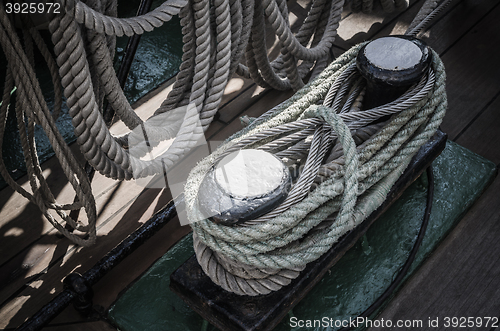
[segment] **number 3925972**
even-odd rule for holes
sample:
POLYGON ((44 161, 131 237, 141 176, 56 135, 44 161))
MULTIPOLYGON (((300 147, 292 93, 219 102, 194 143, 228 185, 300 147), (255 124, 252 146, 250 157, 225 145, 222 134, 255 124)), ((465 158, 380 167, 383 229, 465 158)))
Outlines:
POLYGON ((12 13, 17 14, 49 14, 53 13, 56 14, 60 13, 61 8, 61 4, 56 2, 54 3, 49 2, 45 3, 41 2, 37 3, 29 3, 25 2, 21 3, 13 2, 15 3, 7 2, 5 5, 5 10, 8 15, 12 13))

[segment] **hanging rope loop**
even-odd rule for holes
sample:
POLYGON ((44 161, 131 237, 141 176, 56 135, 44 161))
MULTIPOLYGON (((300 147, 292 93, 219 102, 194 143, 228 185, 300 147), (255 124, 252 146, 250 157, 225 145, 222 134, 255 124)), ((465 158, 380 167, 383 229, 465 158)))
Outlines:
MULTIPOLYGON (((289 12, 286 0, 213 0, 168 0, 147 14, 129 18, 117 18, 117 0, 61 0, 61 12, 52 16, 48 25, 52 40, 54 57, 36 29, 25 17, 20 37, 10 17, 0 8, 0 43, 8 62, 0 112, 0 148, 2 144, 12 89, 16 86, 17 101, 15 107, 23 151, 32 193, 20 187, 12 178, 0 159, 0 172, 11 187, 37 205, 50 222, 68 238, 80 245, 91 245, 95 240, 96 210, 89 179, 70 151, 54 121, 60 114, 64 94, 80 150, 91 166, 105 176, 119 180, 145 177, 166 171, 186 155, 197 143, 214 118, 230 77, 236 72, 266 88, 300 90, 304 85, 304 79, 310 72, 312 78, 324 70, 330 61, 329 56, 340 21, 344 0, 312 0, 307 17, 296 33, 292 33, 288 16, 289 12), (159 27, 174 16, 179 14, 184 42, 182 63, 171 92, 149 120, 143 120, 136 114, 127 100, 113 69, 117 36, 140 34, 159 27), (71 204, 58 204, 46 183, 39 164, 34 139, 34 123, 41 125, 46 133, 79 202, 71 204), (143 150, 137 155, 130 153, 129 144, 135 137, 134 129, 147 127, 151 140, 160 141, 176 138, 161 159, 143 160, 143 150), (49 68, 54 89, 54 110, 49 110, 35 75, 33 50, 36 45, 49 68), (102 116, 105 101, 132 132, 120 137, 111 135, 102 116), (278 40, 281 54, 273 60, 268 59, 265 37, 266 24, 271 27, 278 40), (87 221, 74 221, 64 211, 80 208, 85 208, 87 221), (155 124, 161 116, 167 116, 169 122, 176 123, 166 128, 155 124), (63 221, 57 221, 50 213, 51 208, 63 221), (81 236, 73 234, 73 230, 83 231, 81 236)), ((330 135, 331 123, 315 128, 317 117, 301 129, 290 129, 297 142, 292 144, 289 138, 282 138, 292 147, 284 149, 281 140, 261 148, 278 148, 277 155, 291 159, 305 159, 308 176, 303 177, 289 200, 305 198, 304 188, 314 185, 316 171, 329 171, 320 163, 331 144, 338 154, 342 150, 330 135), (308 158, 306 149, 314 146, 314 157, 308 158), (315 131, 315 139, 308 141, 301 139, 315 131)), ((336 113, 344 95, 350 96, 340 111, 340 117, 351 130, 364 128, 368 119, 353 111, 361 103, 354 97, 363 94, 363 81, 353 73, 352 67, 342 75, 336 73, 355 52, 351 50, 326 71, 339 79, 331 93, 333 104, 329 105, 336 113), (336 93, 345 77, 350 83, 336 93)), ((449 0, 444 0, 439 7, 437 1, 427 0, 421 14, 412 26, 411 35, 420 32, 449 0)), ((268 117, 274 127, 297 120, 312 103, 308 100, 285 120, 271 112, 248 127, 257 127, 268 117)), ((380 0, 388 7, 404 8, 406 0, 380 0)), ((420 90, 401 102, 411 103, 420 100, 420 90)), ((395 111, 397 106, 391 108, 374 110, 370 116, 395 111)), ((330 89, 319 83, 318 89, 330 89)), ((366 135, 373 127, 358 134, 366 135)), ((276 209, 277 214, 286 209, 276 209)))
POLYGON ((178 14, 181 9, 187 4, 187 0, 167 0, 155 9, 147 14, 135 17, 127 18, 119 18, 106 15, 93 9, 79 0, 61 0, 62 7, 66 13, 72 17, 79 23, 84 25, 87 29, 92 30, 98 33, 103 33, 107 35, 120 37, 124 35, 129 36, 143 34, 161 26, 168 21, 174 16, 178 14))

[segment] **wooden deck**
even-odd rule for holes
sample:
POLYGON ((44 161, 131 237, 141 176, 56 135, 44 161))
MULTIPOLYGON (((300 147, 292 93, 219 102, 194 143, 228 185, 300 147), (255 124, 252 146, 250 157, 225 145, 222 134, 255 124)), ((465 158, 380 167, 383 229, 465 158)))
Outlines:
MULTIPOLYGON (((171 199, 170 191, 163 189, 144 189, 131 182, 118 183, 96 174, 93 186, 98 212, 98 240, 95 246, 88 248, 75 247, 67 239, 59 237, 35 206, 8 188, 0 192, 0 329, 14 329, 62 290, 62 278, 71 272, 85 272, 112 248, 171 199)), ((450 139, 500 165, 500 65, 500 2, 496 0, 455 0, 433 24, 422 38, 440 54, 446 66, 449 110, 441 127, 450 139)), ((500 181, 498 177, 424 265, 410 280, 379 318, 398 320, 420 319, 426 321, 430 318, 499 316, 500 311, 500 181)), ((105 320, 105 312, 127 286, 141 274, 190 228, 175 221, 170 223, 94 286, 96 311, 90 319, 84 319, 69 306, 45 330, 116 330, 105 320)), ((239 117, 243 115, 256 116, 289 97, 291 93, 264 90, 241 78, 234 78, 227 88, 219 118, 213 122, 206 134, 208 140, 216 144, 241 128, 239 117)), ((406 12, 383 17, 345 12, 339 28, 335 51, 337 55, 360 41, 392 34, 402 34, 417 12, 423 0, 413 1, 406 12)), ((55 159, 51 159, 43 165, 55 194, 62 202, 71 201, 73 196, 55 159)), ((142 118, 148 117, 168 90, 167 88, 137 109, 142 118)), ((304 5, 299 0, 292 10, 292 18, 305 16, 304 5)), ((111 129, 116 133, 122 132, 123 126, 117 124, 111 129)), ((24 176, 18 182, 25 187, 29 186, 24 176)))

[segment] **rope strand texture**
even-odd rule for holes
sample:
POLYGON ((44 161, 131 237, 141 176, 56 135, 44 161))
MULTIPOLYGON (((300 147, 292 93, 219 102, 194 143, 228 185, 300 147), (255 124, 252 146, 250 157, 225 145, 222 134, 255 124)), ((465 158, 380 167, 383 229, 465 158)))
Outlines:
POLYGON ((76 19, 77 23, 84 24, 87 29, 95 31, 97 33, 102 33, 119 37, 124 35, 129 36, 136 34, 143 34, 161 26, 166 22, 170 20, 173 16, 178 14, 181 8, 187 4, 187 0, 169 0, 165 2, 151 12, 141 16, 129 18, 118 18, 105 15, 91 8, 79 0, 63 0, 61 3, 67 13, 76 19))
POLYGON ((37 205, 55 227, 70 239, 81 245, 89 245, 95 241, 95 201, 83 169, 74 159, 53 122, 60 112, 64 94, 80 149, 90 165, 104 175, 119 180, 144 177, 165 171, 175 164, 196 145, 216 114, 226 86, 233 72, 237 71, 248 77, 253 76, 260 85, 277 87, 283 90, 303 87, 303 79, 313 67, 318 69, 325 66, 337 29, 344 0, 313 0, 309 14, 296 35, 292 34, 289 20, 286 0, 268 0, 256 2, 252 0, 168 0, 147 14, 129 18, 117 18, 117 0, 61 0, 62 12, 53 16, 49 24, 55 59, 36 30, 23 31, 24 51, 10 18, 0 9, 2 47, 9 63, 3 97, 1 120, 5 121, 10 100, 10 88, 16 83, 18 98, 16 112, 32 193, 28 193, 10 178, 4 164, 0 162, 0 171, 11 187, 37 205), (129 151, 128 145, 135 137, 133 132, 121 137, 112 137, 102 116, 105 99, 128 128, 144 128, 145 122, 134 111, 126 99, 113 69, 115 36, 142 34, 157 28, 177 14, 180 16, 184 43, 182 63, 171 93, 151 117, 167 114, 182 124, 165 127, 148 128, 148 139, 163 141, 175 138, 168 151, 159 158, 147 161, 129 151), (57 205, 42 174, 38 163, 34 141, 33 126, 35 122, 43 127, 80 201, 69 205, 57 205), (50 69, 55 93, 55 105, 51 118, 34 73, 33 44, 39 48, 50 69), (262 42, 266 21, 271 25, 279 39, 283 53, 270 64, 265 46, 262 42), (89 239, 82 239, 67 230, 48 213, 48 209, 54 209, 66 224, 89 235, 89 239), (88 223, 84 225, 66 215, 63 210, 77 209, 83 207, 87 213, 88 223), (245 52, 250 71, 240 63, 245 52), (188 111, 178 112, 182 106, 188 111))
MULTIPOLYGON (((67 237, 79 245, 86 246, 93 244, 96 238, 95 226, 96 216, 96 211, 94 198, 91 192, 90 181, 64 141, 55 124, 54 117, 50 112, 43 96, 34 71, 32 63, 23 49, 15 31, 3 8, 0 8, 0 21, 2 25, 0 29, 0 43, 5 53, 9 65, 6 77, 0 114, 0 147, 3 142, 6 121, 11 92, 14 82, 17 88, 18 97, 16 105, 16 116, 18 121, 20 137, 27 168, 32 193, 27 192, 14 181, 8 172, 1 157, 0 171, 6 182, 18 192, 38 206, 50 223, 67 237), (64 174, 68 179, 80 201, 78 205, 61 205, 57 204, 44 179, 37 157, 34 141, 33 130, 35 121, 44 127, 48 138, 61 164, 64 174), (79 208, 84 207, 88 220, 87 224, 78 223, 68 217, 64 211, 79 208), (59 216, 74 229, 84 232, 87 238, 78 236, 65 229, 62 224, 57 221, 48 210, 53 208, 59 216), (25 123, 25 114, 26 114, 29 122, 25 123)), ((28 54, 32 53, 28 34, 25 30, 25 36, 28 54)))
MULTIPOLYGON (((433 51, 433 61, 428 75, 396 102, 372 110, 358 111, 356 106, 347 112, 338 114, 330 107, 316 105, 328 95, 332 87, 342 93, 348 88, 342 89, 343 84, 355 84, 345 72, 351 70, 361 44, 348 51, 334 62, 315 80, 300 90, 291 98, 256 120, 224 142, 216 151, 198 164, 191 172, 185 187, 186 207, 193 231, 196 255, 201 266, 214 282, 226 290, 242 295, 261 295, 278 289, 290 282, 282 278, 280 272, 292 276, 330 249, 341 236, 358 225, 382 203, 394 183, 406 168, 414 154, 436 131, 444 116, 447 105, 444 67, 437 54, 433 51), (300 130, 307 130, 322 123, 332 128, 323 132, 323 137, 328 137, 342 146, 343 156, 320 167, 330 167, 331 171, 322 171, 322 176, 315 186, 307 185, 300 189, 308 194, 284 202, 277 209, 287 205, 280 214, 271 212, 258 219, 239 226, 228 226, 217 224, 203 218, 196 206, 196 194, 205 174, 214 162, 231 150, 248 147, 271 146, 272 141, 284 139, 283 134, 292 134, 294 141, 301 138, 300 130), (368 123, 388 113, 393 114, 392 119, 370 137, 357 147, 352 135, 362 117, 368 123), (266 271, 253 278, 256 269, 266 271)), ((317 156, 322 148, 312 147, 307 159, 317 156)), ((321 172, 314 166, 313 179, 321 172)), ((305 168, 300 176, 311 176, 305 168)), ((344 108, 339 104, 338 111, 344 108)))

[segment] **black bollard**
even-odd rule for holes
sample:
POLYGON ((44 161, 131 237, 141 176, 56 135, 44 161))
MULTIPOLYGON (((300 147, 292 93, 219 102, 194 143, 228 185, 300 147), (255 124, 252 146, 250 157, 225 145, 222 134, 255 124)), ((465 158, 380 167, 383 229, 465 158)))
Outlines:
POLYGON ((432 59, 432 54, 426 44, 422 41, 416 38, 407 36, 390 36, 377 39, 368 43, 361 48, 357 57, 357 67, 362 75, 367 81, 367 89, 364 102, 364 109, 371 109, 393 101, 399 97, 412 85, 420 80, 423 75, 427 72, 432 59))

